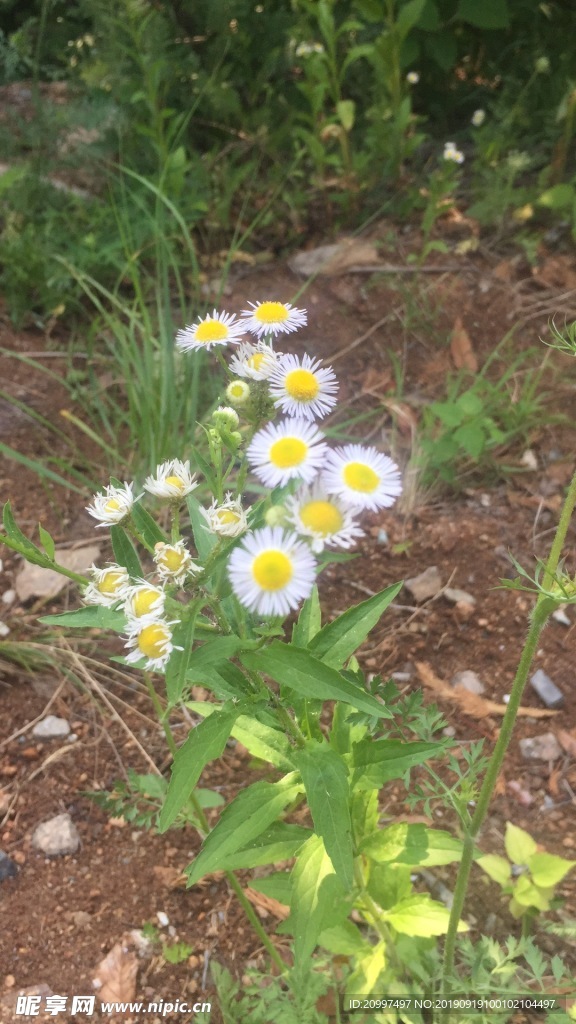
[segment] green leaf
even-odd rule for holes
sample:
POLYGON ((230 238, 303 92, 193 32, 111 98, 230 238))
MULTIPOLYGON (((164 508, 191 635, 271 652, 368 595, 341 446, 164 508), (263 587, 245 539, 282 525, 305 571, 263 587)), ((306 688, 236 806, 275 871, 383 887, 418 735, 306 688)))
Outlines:
POLYGON ((207 521, 202 513, 200 504, 192 494, 189 494, 186 499, 196 550, 201 561, 204 562, 207 558, 216 544, 217 540, 216 536, 209 531, 207 527, 207 521))
POLYGON ((166 542, 167 538, 154 519, 140 503, 137 502, 133 505, 131 513, 132 519, 136 528, 149 548, 154 548, 155 544, 161 542, 166 542))
POLYGON ((426 5, 426 0, 410 0, 402 6, 398 13, 396 21, 396 29, 401 40, 405 38, 412 29, 417 25, 426 5))
POLYGON ((175 648, 182 648, 181 650, 175 649, 171 655, 165 670, 165 681, 167 697, 170 704, 174 705, 180 700, 186 684, 187 672, 191 658, 196 621, 196 606, 192 610, 189 606, 189 612, 193 612, 185 620, 181 621, 174 627, 172 639, 175 648))
POLYGON ((527 875, 522 875, 518 878, 514 888, 514 899, 517 904, 522 907, 534 907, 541 911, 545 911, 549 909, 549 893, 534 884, 527 875))
POLYGON ((564 878, 576 865, 576 861, 566 859, 558 856, 543 852, 533 854, 529 859, 527 863, 533 880, 536 885, 546 888, 554 886, 564 878))
POLYGON ((541 194, 537 201, 539 205, 545 206, 553 210, 568 208, 572 206, 576 195, 576 190, 573 185, 564 183, 555 185, 541 194))
POLYGON ((513 864, 520 865, 527 865, 529 860, 537 851, 537 845, 535 841, 527 832, 510 822, 506 822, 505 845, 506 852, 508 857, 513 864))
POLYGON ((51 626, 64 626, 68 628, 98 628, 122 633, 126 627, 126 618, 123 612, 102 606, 87 606, 73 611, 40 617, 38 621, 51 626))
MULTIPOLYGON (((377 991, 379 980, 386 966, 386 949, 385 942, 381 941, 364 953, 355 958, 355 969, 346 981, 346 991, 347 997, 359 995, 364 997, 368 994, 377 991)), ((395 1014, 393 1019, 397 1019, 395 1014)))
MULTIPOLYGON (((292 895, 292 884, 289 871, 275 872, 262 878, 255 879, 251 880, 251 887, 260 892, 268 896, 289 907, 292 895)), ((312 833, 308 832, 307 839, 312 833)))
POLYGON ((142 578, 142 570, 139 557, 131 539, 122 526, 115 524, 110 527, 110 534, 115 560, 121 566, 125 567, 128 573, 132 579, 138 579, 142 578))
POLYGON ((376 832, 366 838, 361 845, 361 852, 369 857, 377 863, 391 862, 404 865, 438 866, 460 861, 464 844, 459 839, 444 831, 428 828, 423 824, 398 823, 376 832))
POLYGON ((52 537, 48 531, 44 529, 40 523, 38 527, 39 531, 40 540, 49 559, 54 561, 55 557, 55 543, 52 537))
POLYGON ((302 848, 292 872, 292 897, 290 921, 294 937, 294 957, 296 970, 305 974, 310 965, 310 960, 334 904, 341 895, 341 888, 336 876, 332 862, 326 851, 321 837, 313 834, 302 848))
POLYGON ((355 116, 355 104, 353 100, 341 100, 336 105, 336 111, 341 124, 346 132, 350 132, 354 126, 355 116))
POLYGON ((171 777, 164 805, 161 812, 159 822, 159 829, 162 833, 168 829, 190 797, 203 770, 207 763, 221 755, 234 723, 242 709, 240 705, 225 705, 220 711, 216 712, 198 724, 175 754, 171 777))
MULTIPOLYGON (((189 885, 194 884, 205 874, 220 868, 220 863, 226 863, 230 855, 246 847, 251 841, 264 832, 284 809, 293 801, 303 788, 295 773, 291 773, 275 783, 258 782, 241 791, 222 813, 215 827, 208 835, 198 855, 189 868, 189 885)), ((212 717, 200 725, 208 725, 212 717)))
MULTIPOLYGON (((44 567, 49 567, 53 565, 53 560, 46 555, 31 541, 26 536, 17 525, 11 510, 10 501, 4 505, 3 514, 3 523, 7 536, 16 546, 16 550, 23 554, 26 560, 44 567)), ((0 540, 2 536, 0 533, 0 540)))
POLYGON ((507 29, 510 25, 510 20, 507 0, 460 0, 455 14, 456 18, 482 29, 507 29))
POLYGON ((372 948, 357 926, 351 921, 345 921, 340 924, 323 930, 319 936, 318 943, 322 947, 337 956, 354 956, 368 952, 371 952, 372 948))
MULTIPOLYGON (((285 733, 256 717, 260 710, 255 706, 251 711, 251 715, 240 715, 232 730, 232 734, 253 756, 270 763, 286 771, 292 771, 295 766, 292 759, 293 749, 285 733)), ((204 716, 212 713, 216 706, 205 702, 187 702, 187 707, 204 716)))
POLYGON ((477 863, 488 876, 502 887, 506 887, 511 881, 511 869, 510 864, 505 858, 498 855, 488 854, 478 858, 477 863))
POLYGON ((454 441, 469 455, 471 459, 476 460, 480 457, 486 445, 486 439, 482 423, 473 422, 464 424, 455 431, 453 437, 454 441))
POLYGON ((293 625, 292 642, 295 646, 302 647, 307 647, 310 642, 321 629, 321 612, 318 589, 315 584, 311 594, 306 600, 302 606, 297 622, 293 625))
POLYGON ((242 870, 275 863, 293 858, 312 834, 311 830, 300 826, 283 822, 275 822, 249 843, 219 861, 219 870, 242 870))
POLYGON ((310 653, 332 667, 339 668, 351 657, 366 638, 371 629, 377 624, 383 613, 402 588, 402 581, 389 587, 365 601, 349 609, 336 619, 322 628, 312 640, 309 646, 310 653))
POLYGON ((351 890, 353 883, 353 849, 349 803, 349 785, 347 768, 342 757, 326 745, 309 744, 294 754, 294 763, 301 773, 316 832, 322 837, 326 851, 332 862, 333 868, 346 890, 351 890))
MULTIPOLYGON (((433 900, 428 894, 416 894, 400 901, 389 910, 383 913, 384 919, 389 922, 396 931, 411 936, 431 937, 446 934, 450 916, 450 911, 442 904, 433 900)), ((458 925, 458 931, 468 931, 468 926, 462 919, 458 925)))
POLYGON ((353 744, 353 766, 355 770, 352 779, 352 788, 366 789, 379 788, 386 782, 403 776, 408 769, 424 762, 432 757, 436 757, 444 751, 446 744, 441 741, 419 742, 407 742, 383 739, 374 741, 368 739, 353 744))
POLYGON ((391 712, 372 696, 336 671, 304 650, 274 640, 270 646, 260 651, 241 655, 241 660, 247 667, 267 674, 276 681, 294 690, 305 697, 323 700, 341 700, 360 710, 381 718, 392 718, 391 712))

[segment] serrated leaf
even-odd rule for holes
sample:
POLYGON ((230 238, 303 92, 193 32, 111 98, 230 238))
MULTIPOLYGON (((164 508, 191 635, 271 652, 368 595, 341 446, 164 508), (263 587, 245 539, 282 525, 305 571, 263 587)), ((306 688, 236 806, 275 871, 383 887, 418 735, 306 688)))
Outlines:
POLYGON ((40 540, 45 551, 48 557, 53 562, 55 558, 55 543, 49 532, 40 524, 38 526, 40 540))
POLYGON ((40 617, 38 621, 51 626, 64 626, 68 628, 98 628, 122 633, 126 627, 126 619, 124 613, 104 606, 87 606, 73 611, 40 617))
POLYGON ((514 888, 514 899, 516 903, 522 907, 534 907, 541 911, 549 910, 549 898, 547 892, 534 884, 527 875, 522 875, 518 878, 514 888))
MULTIPOLYGON (((394 927, 396 931, 411 936, 430 937, 446 934, 450 916, 450 911, 442 904, 433 900, 428 894, 417 894, 400 901, 388 911, 383 912, 384 919, 394 927)), ((468 931, 468 926, 462 919, 458 924, 458 931, 468 931)))
MULTIPOLYGON (((250 716, 244 714, 238 718, 232 730, 232 735, 255 757, 268 762, 286 771, 293 771, 295 766, 292 759, 293 749, 286 735, 278 729, 271 725, 261 721, 256 716, 262 713, 259 708, 253 707, 250 716)), ((216 705, 199 702, 187 702, 187 706, 196 712, 204 716, 213 713, 216 705)))
POLYGON ((294 762, 302 777, 316 832, 322 837, 324 845, 336 873, 346 890, 351 890, 353 883, 353 849, 349 803, 349 785, 347 768, 342 757, 326 745, 310 744, 293 755, 294 762))
POLYGON ((560 882, 576 865, 576 861, 570 860, 554 855, 545 852, 541 853, 537 852, 530 857, 527 863, 533 880, 536 885, 546 888, 554 886, 560 882))
POLYGON ((206 764, 221 755, 234 723, 242 709, 240 705, 224 705, 222 709, 202 721, 192 730, 184 743, 176 752, 165 802, 160 815, 159 826, 160 833, 166 831, 174 821, 193 791, 206 764))
POLYGON ((526 865, 528 861, 537 851, 537 845, 535 841, 527 832, 510 822, 506 822, 505 843, 506 854, 512 863, 518 865, 526 865))
MULTIPOLYGON (((193 884, 205 874, 220 868, 221 860, 224 864, 231 855, 244 848, 253 840, 264 832, 285 808, 293 801, 304 788, 294 772, 275 783, 257 782, 240 792, 224 811, 215 827, 208 835, 198 855, 189 868, 189 885, 193 884)), ((207 719, 202 725, 209 723, 211 719, 207 719)))
POLYGON ((352 788, 366 789, 379 788, 386 782, 403 776, 408 769, 424 762, 432 757, 436 757, 445 750, 446 744, 441 741, 419 742, 407 742, 383 739, 374 741, 368 739, 353 744, 353 756, 352 761, 354 769, 352 780, 352 788))
POLYGON ((459 861, 462 855, 463 845, 461 841, 447 832, 426 827, 424 824, 397 823, 380 830, 365 838, 361 845, 361 852, 369 857, 377 863, 389 863, 427 867, 443 865, 459 861))
POLYGON ((267 674, 276 681, 294 690, 304 697, 322 700, 341 700, 360 710, 381 718, 392 718, 391 712, 367 692, 344 677, 338 672, 313 656, 307 651, 274 640, 268 647, 260 651, 241 655, 241 660, 248 667, 267 674))
POLYGON ((110 535, 115 559, 117 564, 124 567, 132 579, 138 579, 142 578, 142 570, 139 557, 131 539, 121 525, 115 524, 110 527, 110 535))
POLYGON ((316 635, 309 645, 309 652, 333 668, 340 668, 357 650, 364 641, 372 628, 377 624, 385 610, 399 592, 403 584, 400 582, 389 587, 363 602, 349 609, 336 619, 325 626, 316 635))
POLYGON ((338 925, 322 930, 317 943, 322 947, 337 956, 356 956, 372 951, 372 947, 356 925, 351 921, 345 921, 338 925))

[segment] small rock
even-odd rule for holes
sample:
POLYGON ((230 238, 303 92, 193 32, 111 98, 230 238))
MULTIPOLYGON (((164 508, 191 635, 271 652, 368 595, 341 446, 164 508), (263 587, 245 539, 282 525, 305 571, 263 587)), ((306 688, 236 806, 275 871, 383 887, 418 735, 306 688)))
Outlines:
POLYGON ((48 856, 54 856, 70 854, 76 852, 80 845, 80 836, 69 814, 62 813, 37 826, 32 837, 32 843, 33 847, 48 856))
POLYGON ((569 627, 573 624, 565 611, 566 605, 562 605, 554 611, 551 616, 554 620, 565 626, 569 627))
POLYGON ((405 586, 409 591, 417 602, 421 602, 438 594, 442 587, 442 582, 439 570, 436 566, 431 566, 417 576, 405 581, 405 586))
POLYGON ((551 761, 556 759, 561 756, 562 752, 561 748, 554 734, 549 732, 536 737, 520 739, 519 743, 520 749, 523 757, 528 760, 536 760, 551 761))
POLYGON ((443 735, 449 738, 453 738, 456 734, 456 730, 454 726, 449 725, 443 729, 442 734, 443 735))
POLYGON ((377 534, 377 543, 384 545, 387 545, 389 541, 389 537, 386 529, 380 528, 377 534))
POLYGON ((476 673, 470 670, 463 670, 454 674, 450 682, 454 688, 462 688, 472 693, 480 695, 485 692, 485 687, 476 673))
MULTIPOLYGON (((54 597, 70 582, 68 578, 53 570, 44 568, 33 563, 25 563, 15 580, 15 588, 18 598, 23 602, 33 597, 54 597)), ((57 550, 55 554, 55 560, 66 568, 78 573, 85 573, 98 558, 100 553, 100 546, 93 544, 81 548, 66 550, 57 550)))
POLYGON ((158 911, 156 916, 161 927, 167 927, 169 923, 169 919, 167 914, 163 911, 158 911))
POLYGON ((535 453, 532 449, 526 449, 523 454, 520 461, 523 466, 532 471, 536 471, 538 468, 538 460, 535 453))
POLYGON ((92 915, 85 911, 79 910, 80 911, 75 911, 70 914, 70 918, 76 928, 82 929, 88 926, 92 921, 92 915))
POLYGON ((15 601, 16 597, 16 593, 14 589, 10 589, 5 591, 2 595, 1 599, 4 604, 9 605, 15 601))
POLYGON ((10 629, 4 622, 0 621, 0 637, 4 637, 8 635, 10 633, 10 629))
POLYGON ((8 878, 17 876, 18 871, 18 867, 10 857, 1 851, 0 852, 0 882, 8 878))
POLYGON ((530 684, 547 708, 558 708, 564 703, 564 696, 546 673, 542 669, 538 669, 530 678, 530 684))
POLYGON ((48 715, 34 726, 32 733, 36 738, 47 739, 61 738, 69 735, 70 731, 70 726, 67 720, 53 715, 48 715))
POLYGON ((474 596, 463 590, 456 588, 446 587, 443 592, 443 596, 452 603, 457 604, 463 603, 474 606, 476 604, 476 600, 474 596))

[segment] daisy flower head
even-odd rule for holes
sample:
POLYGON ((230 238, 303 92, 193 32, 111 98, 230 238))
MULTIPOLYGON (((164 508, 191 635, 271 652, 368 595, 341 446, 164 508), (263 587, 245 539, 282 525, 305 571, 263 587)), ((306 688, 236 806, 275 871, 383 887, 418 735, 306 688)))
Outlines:
POLYGON ((239 424, 239 419, 238 415, 234 409, 228 406, 219 406, 212 414, 212 419, 216 427, 224 428, 230 431, 236 430, 239 424))
POLYGON ((307 324, 307 312, 297 308, 288 303, 267 300, 259 303, 248 303, 253 308, 242 311, 241 316, 245 329, 259 337, 266 335, 282 333, 290 333, 307 324))
POLYGON ((159 542, 155 545, 154 554, 154 559, 156 570, 162 581, 182 585, 187 576, 200 571, 200 567, 193 561, 192 557, 183 540, 179 540, 171 544, 159 542))
POLYGON ((155 476, 148 476, 144 484, 144 489, 157 497, 172 501, 182 499, 198 486, 196 474, 191 474, 189 461, 183 462, 177 459, 173 459, 161 464, 157 467, 155 476))
POLYGON ((251 395, 249 385, 242 380, 233 380, 227 387, 225 391, 226 397, 232 404, 240 408, 249 402, 251 395))
POLYGON ((247 514, 240 501, 232 498, 231 492, 227 492, 223 502, 214 501, 209 508, 201 510, 208 523, 208 528, 212 533, 228 537, 237 537, 248 530, 247 514))
POLYGON ((191 351, 203 349, 208 350, 214 346, 218 345, 237 344, 241 336, 245 333, 246 326, 233 315, 214 310, 213 313, 178 331, 176 337, 176 346, 183 351, 191 351))
POLYGON ((84 601, 89 604, 97 604, 109 607, 113 606, 123 599, 130 585, 130 578, 126 568, 117 564, 110 564, 104 568, 100 569, 93 564, 91 568, 92 581, 85 589, 83 597, 84 601))
POLYGON ((131 650, 125 659, 127 664, 133 664, 139 662, 142 658, 146 658, 146 662, 143 667, 147 670, 162 671, 167 664, 173 651, 183 648, 172 643, 172 627, 176 622, 167 622, 161 618, 154 621, 135 624, 126 639, 126 647, 131 650))
POLYGON ((96 494, 91 505, 86 507, 86 511, 96 519, 100 520, 96 528, 114 525, 122 522, 130 513, 134 504, 142 495, 135 497, 132 491, 134 485, 125 482, 121 487, 110 485, 106 487, 104 493, 96 494))
POLYGON ((463 153, 457 148, 453 142, 446 142, 444 148, 443 159, 447 161, 462 164, 465 158, 463 153))
POLYGON ((310 595, 315 581, 317 563, 310 551, 308 545, 291 532, 286 532, 280 527, 265 527, 248 534, 241 544, 233 550, 228 563, 228 573, 233 590, 240 603, 251 611, 265 616, 286 615, 310 595))
POLYGON ((419 72, 415 71, 411 71, 406 74, 406 79, 409 84, 414 85, 418 84, 419 80, 420 80, 420 76, 419 72))
POLYGON ((321 361, 304 354, 301 358, 292 354, 281 356, 269 381, 270 393, 276 407, 289 416, 300 416, 311 420, 326 416, 337 403, 335 392, 339 389, 335 374, 331 367, 322 367, 321 361))
POLYGON ((319 553, 327 546, 347 549, 353 546, 357 539, 364 536, 364 532, 357 524, 353 509, 334 494, 328 494, 320 482, 316 480, 312 486, 301 488, 297 493, 286 500, 287 517, 291 528, 298 534, 310 538, 312 552, 319 553))
POLYGON ((486 117, 486 113, 483 109, 475 110, 471 118, 471 122, 474 127, 480 127, 484 122, 486 117))
POLYGON ((229 369, 239 377, 257 380, 267 380, 273 372, 282 353, 276 352, 267 344, 263 342, 252 343, 245 342, 240 344, 230 360, 229 369))
POLYGON ((366 448, 360 445, 352 444, 331 450, 328 455, 326 468, 323 474, 322 481, 328 493, 338 495, 342 501, 356 509, 368 509, 374 511, 384 507, 390 507, 401 493, 402 489, 399 467, 391 459, 373 447, 366 448))
POLYGON ((299 479, 307 483, 312 481, 322 467, 328 449, 324 441, 324 436, 314 424, 304 419, 292 418, 276 423, 269 424, 256 433, 247 450, 247 459, 257 477, 266 486, 272 488, 285 485, 292 479, 299 479))
POLYGON ((161 618, 164 612, 165 593, 162 588, 142 580, 129 588, 125 596, 124 611, 129 621, 139 620, 144 621, 155 620, 161 618))

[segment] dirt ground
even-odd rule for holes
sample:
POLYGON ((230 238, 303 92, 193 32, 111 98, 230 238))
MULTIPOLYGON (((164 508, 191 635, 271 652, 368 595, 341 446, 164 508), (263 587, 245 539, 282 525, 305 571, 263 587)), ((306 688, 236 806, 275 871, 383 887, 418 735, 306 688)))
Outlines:
MULTIPOLYGON (((29 672, 4 659, 0 648, 0 847, 19 867, 17 876, 0 881, 0 1024, 12 1022, 17 992, 44 985, 55 994, 90 994, 97 966, 124 935, 151 922, 165 943, 185 942, 193 951, 181 964, 166 963, 158 942, 139 965, 136 998, 192 1001, 211 999, 210 962, 224 963, 240 980, 249 966, 264 964, 263 951, 224 879, 212 877, 187 890, 179 876, 200 845, 192 830, 156 835, 106 815, 85 792, 110 789, 128 770, 149 771, 151 761, 168 773, 169 760, 141 680, 111 682, 102 670, 93 672, 98 685, 72 682, 50 668, 29 672), (71 815, 82 837, 76 855, 46 858, 31 847, 31 835, 38 823, 64 811, 71 815), (76 742, 34 740, 30 727, 48 712, 68 719, 76 742)), ((531 605, 530 595, 496 589, 500 577, 512 576, 508 550, 527 568, 547 552, 564 489, 574 469, 574 432, 543 422, 502 458, 522 472, 492 481, 474 479, 457 496, 436 493, 412 475, 397 507, 366 518, 367 535, 354 562, 326 568, 319 586, 327 617, 389 584, 437 566, 442 585, 471 593, 475 603, 453 603, 443 592, 419 603, 405 588, 361 651, 362 666, 372 673, 397 674, 403 692, 423 686, 427 702, 437 702, 460 746, 482 737, 490 750, 499 730, 502 705, 511 687, 531 605), (456 671, 477 672, 493 705, 475 704, 448 685, 456 671)), ((331 362, 341 382, 341 407, 348 413, 371 409, 375 415, 354 429, 357 436, 390 452, 406 466, 424 404, 438 397, 459 353, 449 339, 459 316, 480 367, 513 324, 520 323, 514 350, 537 345, 550 316, 576 314, 576 260, 542 250, 537 272, 512 255, 482 242, 466 255, 455 254, 459 243, 476 235, 470 223, 455 218, 441 227, 451 252, 420 274, 407 261, 416 237, 380 223, 369 236, 381 242, 380 259, 404 272, 374 274, 367 265, 316 278, 297 301, 308 308, 309 329, 290 337, 289 351, 307 351, 331 362), (402 366, 403 394, 395 392, 394 366, 402 366)), ((506 820, 527 829, 545 849, 569 858, 576 856, 576 689, 574 685, 574 609, 567 608, 568 623, 553 621, 545 631, 536 661, 565 695, 561 709, 544 718, 520 716, 481 845, 501 854, 506 820), (561 754, 551 761, 525 759, 518 741, 547 732, 559 738, 561 754)), ((86 499, 53 486, 39 488, 33 472, 5 458, 0 469, 1 500, 10 500, 19 525, 32 535, 39 520, 52 531, 59 546, 94 540, 93 522, 84 511, 86 499)), ((66 393, 26 364, 4 357, 3 390, 53 422, 68 403, 66 393)), ((234 311, 262 298, 291 299, 303 282, 285 263, 233 275, 224 307, 234 311)), ((0 441, 40 461, 55 443, 43 426, 0 397, 0 441)), ((36 618, 77 601, 72 589, 54 601, 0 604, 11 641, 46 636, 36 618)), ((231 741, 220 763, 208 767, 201 781, 228 799, 255 775, 246 752, 231 741)), ((49 368, 63 373, 66 338, 31 330, 16 333, 3 318, 1 347, 20 353, 49 353, 49 368)), ((490 926, 498 938, 510 929, 503 900, 477 871, 468 910, 474 935, 486 930, 489 913, 498 917, 490 926)), ((576 371, 566 357, 557 356, 562 370, 552 379, 553 402, 572 419, 575 411, 576 371)), ((403 787, 396 783, 382 791, 382 814, 387 821, 407 818, 403 787)), ((0 590, 10 591, 21 560, 4 549, 0 590)), ((574 948, 544 935, 541 945, 574 961, 574 948)), ((571 527, 565 562, 572 572, 576 564, 576 535, 571 527)), ((561 886, 562 895, 576 907, 576 873, 561 886)), ((530 686, 522 703, 526 709, 547 710, 530 686)), ((277 922, 269 908, 256 907, 271 932, 277 922)), ((82 651, 98 657, 98 639, 91 637, 82 651)), ((450 868, 435 873, 450 886, 450 868)), ((434 823, 448 823, 439 808, 434 823)))

